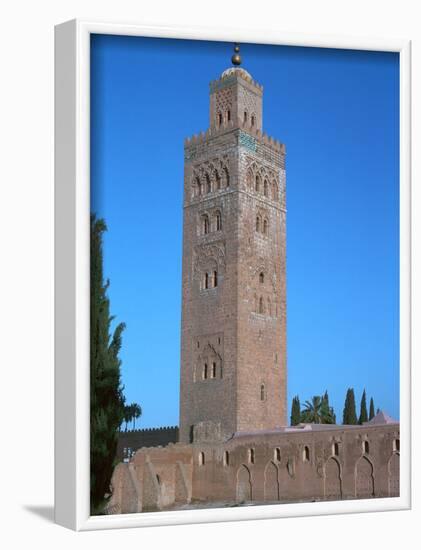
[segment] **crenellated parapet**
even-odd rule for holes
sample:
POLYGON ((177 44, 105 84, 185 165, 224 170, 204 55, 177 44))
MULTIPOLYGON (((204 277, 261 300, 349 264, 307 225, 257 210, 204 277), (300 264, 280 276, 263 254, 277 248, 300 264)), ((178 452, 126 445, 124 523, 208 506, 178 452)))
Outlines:
POLYGON ((138 434, 149 433, 153 432, 154 433, 158 432, 159 433, 169 431, 177 430, 179 426, 161 426, 163 427, 146 428, 131 430, 120 432, 122 434, 138 434))
POLYGON ((146 428, 134 430, 122 431, 118 434, 117 456, 121 460, 128 458, 138 449, 144 447, 152 447, 165 446, 171 443, 176 443, 179 438, 179 430, 178 426, 161 426, 163 427, 151 428, 146 428))
POLYGON ((259 83, 253 79, 249 73, 243 69, 239 68, 230 68, 224 71, 219 79, 212 80, 210 83, 210 92, 212 93, 216 91, 232 85, 238 79, 242 79, 262 93, 263 93, 263 86, 259 83))
POLYGON ((267 146, 276 151, 282 153, 286 152, 285 144, 263 132, 260 129, 250 125, 247 121, 242 121, 236 124, 232 121, 225 121, 218 127, 211 127, 205 132, 201 132, 185 139, 184 142, 184 147, 188 148, 193 146, 202 144, 212 139, 220 136, 235 129, 239 129, 256 139, 262 144, 267 146))

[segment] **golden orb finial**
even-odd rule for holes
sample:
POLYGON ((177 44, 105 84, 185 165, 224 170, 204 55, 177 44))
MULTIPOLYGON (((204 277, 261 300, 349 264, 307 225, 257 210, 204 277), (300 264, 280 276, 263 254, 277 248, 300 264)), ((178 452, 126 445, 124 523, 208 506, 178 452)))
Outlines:
POLYGON ((240 54, 239 55, 240 49, 239 44, 236 43, 234 46, 234 52, 235 52, 232 56, 231 60, 233 65, 238 66, 241 64, 242 60, 240 54))

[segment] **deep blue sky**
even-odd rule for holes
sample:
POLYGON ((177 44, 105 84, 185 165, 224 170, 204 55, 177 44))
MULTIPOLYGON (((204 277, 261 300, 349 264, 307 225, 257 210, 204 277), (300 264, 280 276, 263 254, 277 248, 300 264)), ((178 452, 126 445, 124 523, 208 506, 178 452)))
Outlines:
MULTIPOLYGON (((347 387, 355 387, 357 406, 364 386, 378 407, 399 418, 399 65, 398 54, 244 44, 241 48, 244 68, 264 87, 263 130, 287 145, 287 267, 288 411, 294 395, 299 394, 302 402, 327 389, 340 422, 347 387)), ((96 35, 92 39, 91 109, 91 209, 106 220, 108 226, 104 246, 105 273, 111 282, 109 293, 113 315, 128 326, 123 336, 122 373, 127 400, 140 403, 144 413, 138 427, 147 427, 178 424, 181 289, 183 139, 208 128, 209 83, 229 67, 232 45, 226 43, 96 35)))

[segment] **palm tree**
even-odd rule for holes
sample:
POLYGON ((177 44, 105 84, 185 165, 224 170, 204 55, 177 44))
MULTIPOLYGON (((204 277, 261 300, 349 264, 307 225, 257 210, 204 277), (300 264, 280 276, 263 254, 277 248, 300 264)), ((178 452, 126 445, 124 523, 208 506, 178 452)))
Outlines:
POLYGON ((334 424, 333 410, 329 405, 327 401, 320 396, 313 396, 312 401, 306 401, 304 410, 302 411, 302 415, 301 420, 306 423, 327 424, 334 424))
POLYGON ((142 408, 136 403, 132 403, 131 407, 133 423, 133 429, 135 429, 135 420, 141 416, 142 414, 142 408))
POLYGON ((125 431, 127 432, 128 423, 132 420, 133 416, 132 411, 132 407, 131 405, 127 405, 125 406, 124 407, 124 413, 125 431))

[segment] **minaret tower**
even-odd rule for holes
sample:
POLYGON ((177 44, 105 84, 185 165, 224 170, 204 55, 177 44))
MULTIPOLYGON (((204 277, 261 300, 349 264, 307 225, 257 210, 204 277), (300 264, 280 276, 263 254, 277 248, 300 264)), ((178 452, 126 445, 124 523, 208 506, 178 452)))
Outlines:
POLYGON ((286 424, 286 269, 285 146, 262 132, 262 107, 263 89, 241 66, 239 48, 236 44, 232 62, 234 66, 224 71, 219 79, 210 83, 210 123, 207 131, 185 141, 182 302, 180 413, 180 441, 187 442, 208 436, 226 438, 239 431, 269 430, 286 424))

